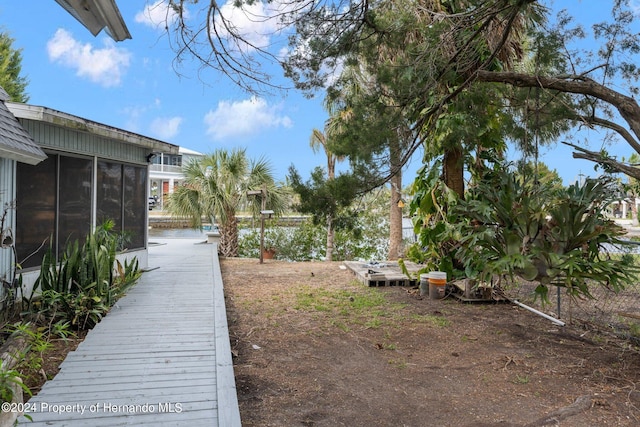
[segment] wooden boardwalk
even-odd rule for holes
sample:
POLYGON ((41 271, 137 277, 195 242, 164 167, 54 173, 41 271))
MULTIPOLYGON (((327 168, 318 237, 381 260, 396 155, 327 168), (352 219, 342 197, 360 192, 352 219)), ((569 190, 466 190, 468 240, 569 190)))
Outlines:
POLYGON ((149 247, 149 268, 159 267, 143 274, 139 282, 88 335, 85 341, 65 359, 57 376, 46 383, 41 391, 28 402, 32 422, 20 417, 20 425, 37 426, 146 426, 210 426, 233 427, 241 425, 234 377, 225 310, 222 279, 215 245, 187 239, 153 239, 161 244, 149 247))

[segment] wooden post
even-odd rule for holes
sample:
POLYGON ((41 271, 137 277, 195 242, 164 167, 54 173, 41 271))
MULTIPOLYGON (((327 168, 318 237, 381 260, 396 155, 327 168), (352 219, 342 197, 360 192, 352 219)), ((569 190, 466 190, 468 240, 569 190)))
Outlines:
POLYGON ((260 247, 260 264, 263 264, 264 258, 264 214, 262 213, 266 208, 266 186, 265 184, 261 190, 261 215, 260 213, 261 220, 261 224, 260 247))

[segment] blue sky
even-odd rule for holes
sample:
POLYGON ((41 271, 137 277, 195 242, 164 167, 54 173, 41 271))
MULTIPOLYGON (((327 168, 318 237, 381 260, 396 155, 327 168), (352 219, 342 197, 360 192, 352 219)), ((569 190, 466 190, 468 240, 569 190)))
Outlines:
MULTIPOLYGON (((614 0, 552 0, 543 2, 555 12, 566 9, 575 22, 582 26, 587 34, 587 38, 580 42, 580 46, 571 46, 591 50, 595 49, 601 45, 596 44, 591 37, 593 34, 592 25, 611 18, 611 10, 614 0)), ((595 177, 602 173, 602 169, 594 170, 594 163, 585 160, 572 158, 572 149, 559 142, 540 149, 540 160, 559 173, 566 186, 585 176, 595 177)), ((560 140, 569 141, 592 151, 599 151, 604 148, 612 155, 620 159, 624 158, 628 159, 633 152, 632 148, 619 138, 605 141, 605 132, 601 129, 590 129, 581 128, 572 130, 560 140)), ((640 12, 640 0, 630 0, 630 5, 636 12, 636 17, 640 12)), ((640 33, 640 20, 635 20, 630 32, 640 33)), ((622 86, 615 84, 610 87, 627 94, 622 86)), ((621 120, 617 121, 627 129, 626 123, 621 120)), ((584 71, 590 67, 585 66, 577 70, 584 71)))
MULTIPOLYGON (((102 32, 95 38, 53 0, 41 0, 36 3, 0 0, 0 27, 15 39, 14 47, 23 50, 23 73, 29 81, 30 104, 44 106, 116 127, 156 138, 194 150, 207 153, 217 148, 244 147, 252 158, 263 156, 271 162, 277 179, 283 180, 291 163, 306 177, 314 166, 325 166, 324 153, 314 154, 309 146, 309 137, 313 128, 322 129, 327 116, 321 105, 322 95, 310 100, 295 92, 258 97, 246 94, 220 75, 205 73, 199 78, 197 64, 184 63, 178 76, 173 66, 174 52, 170 49, 168 41, 154 23, 152 14, 145 7, 154 3, 150 0, 121 0, 117 2, 133 39, 116 43, 102 32)), ((560 173, 567 185, 580 174, 594 175, 591 162, 571 159, 570 150, 559 144, 541 150, 541 160, 560 173)), ((579 21, 586 25, 599 17, 609 16, 610 2, 599 0, 556 0, 554 8, 567 8, 572 12, 577 11, 579 21)), ((407 167, 404 178, 405 185, 412 180, 420 163, 421 154, 417 153, 412 164, 407 167)), ((587 136, 591 141, 588 148, 599 151, 603 134, 592 131, 587 136)), ((628 156, 631 150, 624 144, 607 148, 612 152, 628 156)), ((265 29, 258 29, 259 34, 265 34, 265 29)))
POLYGON ((117 2, 133 39, 116 43, 103 32, 95 37, 53 0, 41 0, 34 4, 3 0, 0 4, 0 27, 15 39, 14 48, 22 49, 22 70, 28 81, 29 104, 44 106, 206 153, 218 148, 244 147, 252 158, 263 156, 270 161, 278 179, 284 179, 289 165, 295 164, 304 177, 313 167, 327 163, 323 154, 314 154, 309 146, 309 138, 313 128, 322 129, 327 116, 321 105, 321 98, 309 100, 295 92, 268 97, 253 97, 239 90, 223 77, 208 72, 205 83, 199 79, 197 65, 187 63, 179 69, 183 75, 178 75, 173 67, 174 54, 162 32, 149 22, 149 13, 144 13, 147 0, 121 0, 117 2))

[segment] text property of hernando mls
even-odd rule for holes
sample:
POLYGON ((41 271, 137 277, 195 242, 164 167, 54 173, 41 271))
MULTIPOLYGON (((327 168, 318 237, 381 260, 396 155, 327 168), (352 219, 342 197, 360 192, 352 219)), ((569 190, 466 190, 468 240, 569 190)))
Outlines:
POLYGON ((58 414, 69 413, 73 413, 82 415, 90 413, 138 414, 159 413, 180 413, 184 410, 182 403, 176 402, 167 402, 136 404, 116 404, 108 402, 101 402, 93 404, 68 404, 40 402, 13 403, 5 402, 1 406, 2 412, 17 412, 26 414, 35 413, 54 413, 58 414))

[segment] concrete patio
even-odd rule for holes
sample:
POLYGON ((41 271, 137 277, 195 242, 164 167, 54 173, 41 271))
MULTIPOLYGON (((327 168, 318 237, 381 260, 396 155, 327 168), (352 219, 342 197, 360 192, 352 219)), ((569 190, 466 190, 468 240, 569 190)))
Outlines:
POLYGON ((203 244, 201 239, 153 239, 155 243, 149 246, 149 271, 143 274, 139 282, 88 335, 84 342, 65 359, 57 376, 46 383, 41 391, 28 402, 30 421, 21 416, 19 424, 33 426, 119 426, 123 425, 150 426, 214 426, 233 427, 241 425, 231 356, 221 273, 215 244, 203 244))

